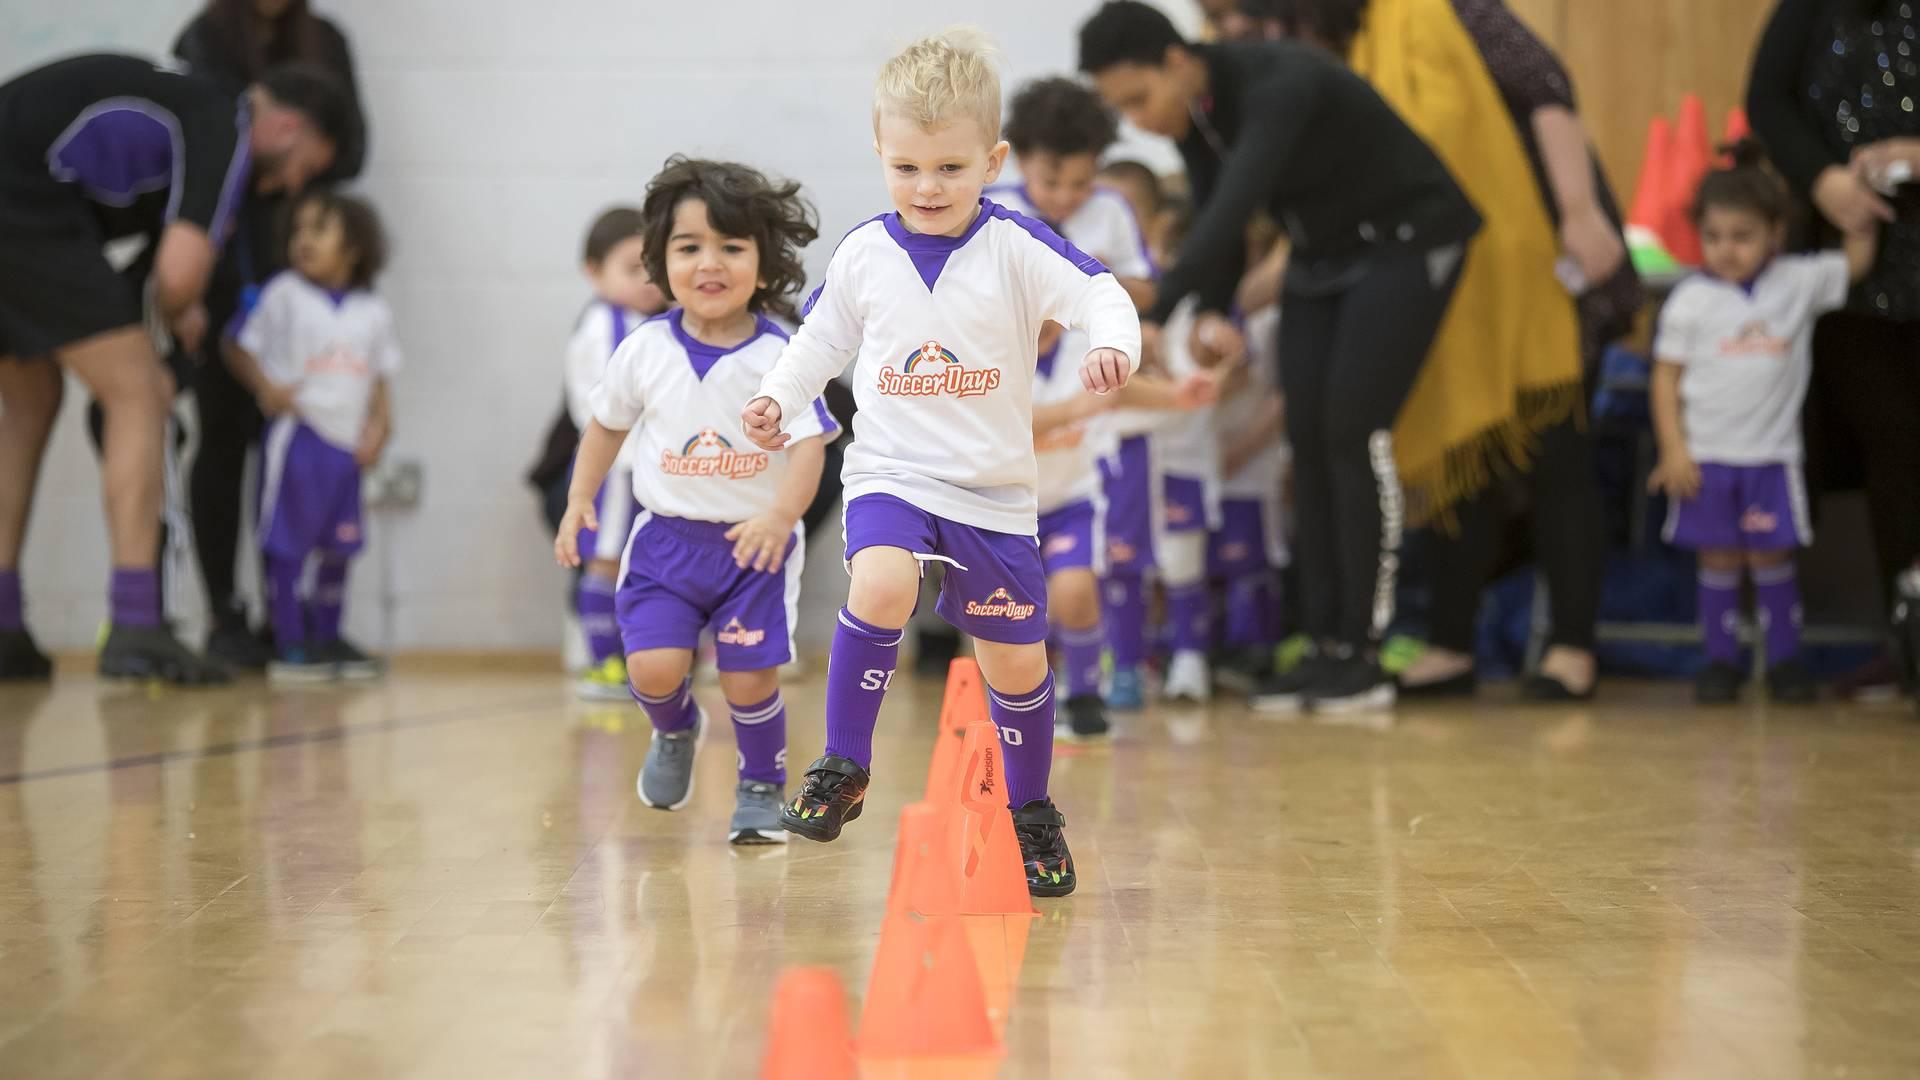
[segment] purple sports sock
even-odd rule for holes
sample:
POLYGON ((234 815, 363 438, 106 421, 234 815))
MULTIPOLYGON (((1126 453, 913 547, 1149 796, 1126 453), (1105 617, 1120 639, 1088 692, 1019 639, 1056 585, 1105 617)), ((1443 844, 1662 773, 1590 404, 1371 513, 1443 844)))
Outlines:
POLYGON ((1102 601, 1105 623, 1116 669, 1136 668, 1144 661, 1146 653, 1145 631, 1146 605, 1143 583, 1139 577, 1110 577, 1102 586, 1102 601))
POLYGON ((590 656, 596 666, 622 652, 616 617, 616 582, 588 573, 581 576, 577 597, 577 612, 590 656))
POLYGON ((746 706, 729 705, 736 737, 739 775, 741 779, 765 782, 783 786, 786 781, 786 709, 781 695, 777 690, 771 697, 759 703, 746 706))
POLYGON ((309 637, 313 644, 322 644, 336 641, 340 639, 348 568, 348 562, 343 556, 322 557, 317 567, 314 585, 308 608, 309 637))
POLYGON ((1207 586, 1202 582, 1197 584, 1167 587, 1168 645, 1176 651, 1205 651, 1209 641, 1210 600, 1207 586))
POLYGON ((1277 644, 1280 639, 1278 631, 1278 602, 1268 574, 1234 580, 1228 587, 1225 638, 1227 644, 1242 647, 1277 644))
POLYGON ((1052 756, 1055 716, 1052 675, 1050 671, 1040 685, 1027 693, 1008 695, 989 690, 990 717, 1000 730, 1009 806, 1015 810, 1033 801, 1046 799, 1052 756))
POLYGON ((872 738, 881 705, 896 666, 904 630, 875 627, 855 617, 842 608, 830 653, 827 693, 827 727, 826 754, 850 759, 864 768, 871 768, 872 738))
POLYGON ((24 610, 22 585, 20 575, 17 569, 0 570, 0 631, 18 631, 24 629, 23 614, 24 610))
POLYGON ((152 628, 160 625, 160 594, 157 571, 153 568, 116 568, 112 572, 110 588, 111 621, 116 626, 132 628, 152 628))
POLYGON ((1698 571, 1698 600, 1699 616, 1706 652, 1710 660, 1737 666, 1739 661, 1739 649, 1736 633, 1740 578, 1738 572, 1703 570, 1698 571))
POLYGON ((1796 656, 1800 649, 1801 600, 1795 566, 1790 562, 1780 566, 1753 570, 1755 606, 1765 625, 1766 654, 1769 666, 1796 656))
POLYGON ((282 652, 306 643, 308 637, 304 605, 299 593, 305 560, 285 558, 268 554, 266 560, 269 612, 274 626, 276 647, 282 652))
POLYGON ((698 712, 691 690, 692 683, 690 676, 676 690, 665 696, 656 698, 641 694, 629 684, 629 691, 648 716, 656 733, 675 733, 689 729, 697 722, 698 712))
POLYGON ((1067 680, 1069 698, 1100 695, 1105 634, 1101 625, 1097 623, 1091 627, 1077 630, 1062 628, 1057 631, 1057 639, 1067 680))

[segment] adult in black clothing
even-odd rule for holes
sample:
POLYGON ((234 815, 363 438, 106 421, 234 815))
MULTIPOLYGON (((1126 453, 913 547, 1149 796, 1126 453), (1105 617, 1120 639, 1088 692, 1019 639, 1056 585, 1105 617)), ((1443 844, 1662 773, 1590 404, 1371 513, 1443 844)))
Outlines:
POLYGON ((1368 85, 1324 51, 1292 42, 1189 45, 1158 10, 1133 0, 1105 4, 1080 31, 1080 67, 1093 75, 1104 98, 1137 126, 1178 140, 1196 203, 1196 218, 1143 321, 1158 324, 1188 295, 1197 295, 1196 353, 1237 353, 1238 337, 1225 315, 1244 266, 1244 235, 1249 218, 1262 207, 1287 231, 1293 248, 1285 283, 1279 349, 1287 428, 1293 444, 1295 553, 1303 586, 1303 620, 1317 648, 1298 668, 1261 686, 1255 705, 1272 711, 1308 707, 1330 711, 1389 703, 1394 686, 1380 671, 1374 648, 1391 619, 1402 515, 1390 431, 1430 347, 1481 219, 1437 157, 1368 85))
POLYGON ((1920 0, 1780 0, 1759 43, 1750 72, 1748 110, 1753 129, 1790 185, 1818 211, 1814 244, 1829 245, 1836 233, 1879 229, 1878 257, 1867 277, 1854 286, 1846 309, 1826 316, 1816 325, 1807 419, 1810 477, 1818 490, 1864 483, 1879 570, 1888 596, 1898 573, 1920 559, 1920 181, 1920 0))
POLYGON ((223 674, 181 646, 161 619, 156 560, 162 486, 163 441, 172 385, 144 330, 140 284, 117 273, 102 252, 106 241, 139 234, 152 238, 151 277, 158 309, 181 340, 196 347, 209 335, 209 315, 200 298, 252 178, 270 189, 298 189, 329 164, 346 127, 339 89, 323 75, 303 69, 279 69, 237 96, 171 68, 130 56, 84 55, 46 65, 0 86, 0 675, 46 677, 46 664, 24 629, 18 566, 38 468, 62 395, 61 366, 75 373, 104 406, 106 426, 102 469, 112 552, 111 629, 100 656, 102 674, 217 682, 223 674))
MULTIPOLYGON (((217 354, 217 342, 187 364, 200 422, 200 443, 191 467, 189 491, 195 548, 215 625, 207 643, 209 655, 236 667, 262 668, 271 652, 249 628, 246 605, 238 599, 235 570, 244 506, 251 498, 243 489, 243 473, 249 449, 256 445, 264 424, 258 405, 217 354)), ((360 174, 366 153, 365 125, 347 39, 333 23, 312 13, 306 0, 213 0, 181 31, 172 49, 194 72, 236 92, 271 67, 296 60, 327 71, 346 88, 353 136, 344 141, 333 165, 319 179, 323 182, 345 181, 360 174)), ((285 193, 261 192, 247 203, 207 293, 207 306, 215 327, 223 327, 268 278, 285 267, 285 193)))

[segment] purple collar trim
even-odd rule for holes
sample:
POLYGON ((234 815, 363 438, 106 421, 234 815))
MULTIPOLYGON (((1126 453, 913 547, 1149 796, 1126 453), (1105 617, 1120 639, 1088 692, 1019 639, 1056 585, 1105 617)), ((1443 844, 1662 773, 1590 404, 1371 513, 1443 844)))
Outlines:
POLYGON ((674 308, 666 317, 673 334, 685 351, 697 377, 703 380, 720 359, 744 348, 769 332, 777 332, 777 328, 763 315, 756 315, 756 325, 753 333, 745 340, 731 347, 720 347, 700 341, 687 332, 683 324, 684 308, 674 308))
POLYGON ((933 289, 949 257, 968 242, 993 216, 997 205, 982 197, 974 220, 959 237, 915 233, 905 227, 898 212, 886 214, 882 219, 889 236, 906 252, 929 291, 933 289))

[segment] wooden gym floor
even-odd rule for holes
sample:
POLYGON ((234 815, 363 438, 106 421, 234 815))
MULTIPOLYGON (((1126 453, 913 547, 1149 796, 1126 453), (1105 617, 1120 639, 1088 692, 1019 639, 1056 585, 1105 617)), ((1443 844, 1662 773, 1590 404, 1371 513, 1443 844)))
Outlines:
MULTIPOLYGON (((1614 686, 1592 707, 1527 708, 1506 701, 1402 710, 1390 726, 1275 723, 1231 703, 1133 717, 1110 749, 1059 748, 1053 784, 1077 858, 1081 890, 1033 922, 1005 1029, 1004 1077, 1887 1077, 1920 1075, 1920 726, 1904 708, 1695 711, 1680 685, 1614 686)), ((374 690, 176 692, 100 684, 72 673, 49 689, 0 688, 0 1077, 750 1077, 763 1050, 770 991, 785 964, 826 964, 840 971, 857 1008, 877 940, 898 810, 922 785, 940 686, 901 678, 883 716, 871 810, 837 845, 736 852, 723 843, 734 759, 723 727, 704 751, 695 803, 677 815, 643 809, 631 790, 647 737, 637 710, 577 705, 554 674, 404 669, 374 690)), ((821 746, 819 678, 788 687, 796 766, 821 746)))

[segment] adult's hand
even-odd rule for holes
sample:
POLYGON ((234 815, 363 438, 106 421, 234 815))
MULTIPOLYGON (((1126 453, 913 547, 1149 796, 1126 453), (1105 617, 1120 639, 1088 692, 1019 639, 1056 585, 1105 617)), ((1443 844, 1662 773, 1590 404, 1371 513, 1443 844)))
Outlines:
POLYGON ((1836 227, 1849 234, 1869 233, 1880 223, 1893 221, 1896 213, 1886 200, 1873 191, 1861 174, 1846 166, 1834 165, 1824 170, 1815 181, 1812 191, 1813 201, 1823 215, 1836 227))
POLYGON ((1566 217, 1561 226, 1561 247, 1577 262, 1586 281, 1595 286, 1610 279, 1625 259, 1626 250, 1619 233, 1597 205, 1584 211, 1566 217))

